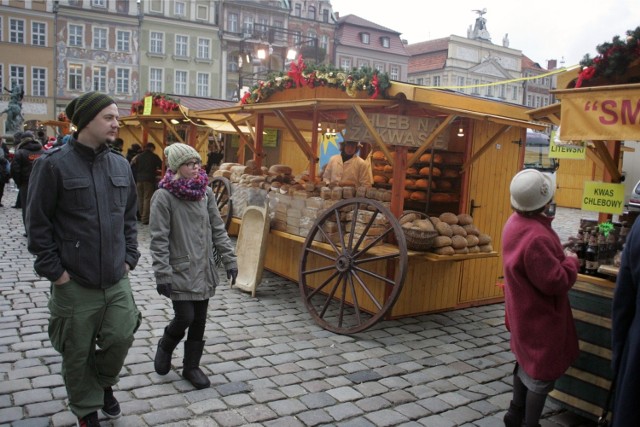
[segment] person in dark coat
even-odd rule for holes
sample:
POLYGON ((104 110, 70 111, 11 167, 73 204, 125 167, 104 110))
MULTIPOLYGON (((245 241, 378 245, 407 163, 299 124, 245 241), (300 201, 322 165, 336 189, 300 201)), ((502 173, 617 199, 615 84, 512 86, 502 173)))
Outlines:
POLYGON ((156 189, 157 182, 156 178, 162 167, 162 160, 158 155, 154 153, 155 147, 154 143, 147 143, 143 151, 132 159, 131 166, 134 173, 136 183, 138 202, 138 211, 142 224, 149 224, 150 207, 151 203, 151 198, 156 189))
POLYGON ((634 427, 640 425, 640 406, 638 405, 640 393, 640 248, 640 220, 636 219, 631 231, 627 236, 616 284, 612 309, 612 366, 616 381, 612 415, 612 427, 634 427))
MULTIPOLYGON (((23 137, 11 163, 11 176, 18 187, 20 192, 20 206, 22 210, 23 224, 25 220, 27 200, 27 195, 30 177, 34 163, 44 152, 42 144, 31 135, 23 136, 23 137)), ((24 236, 28 235, 25 232, 24 236)))

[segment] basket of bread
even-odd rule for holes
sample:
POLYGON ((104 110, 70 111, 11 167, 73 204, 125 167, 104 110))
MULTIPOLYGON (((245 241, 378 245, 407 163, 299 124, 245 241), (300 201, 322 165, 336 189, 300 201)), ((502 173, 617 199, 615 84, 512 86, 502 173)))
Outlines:
POLYGON ((432 248, 434 239, 438 236, 438 234, 433 223, 427 214, 420 212, 407 210, 409 211, 404 211, 399 220, 405 236, 406 244, 408 249, 419 251, 427 251, 432 248))

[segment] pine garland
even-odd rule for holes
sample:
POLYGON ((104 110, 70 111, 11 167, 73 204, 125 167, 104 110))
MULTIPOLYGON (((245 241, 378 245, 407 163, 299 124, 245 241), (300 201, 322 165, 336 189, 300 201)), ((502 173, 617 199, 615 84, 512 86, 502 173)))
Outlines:
POLYGON ((633 30, 626 31, 627 36, 624 41, 618 36, 613 37, 612 42, 606 42, 596 47, 598 55, 592 59, 587 53, 579 64, 583 67, 575 86, 577 88, 582 86, 587 82, 595 78, 601 77, 609 79, 624 75, 632 62, 640 57, 640 26, 633 30))

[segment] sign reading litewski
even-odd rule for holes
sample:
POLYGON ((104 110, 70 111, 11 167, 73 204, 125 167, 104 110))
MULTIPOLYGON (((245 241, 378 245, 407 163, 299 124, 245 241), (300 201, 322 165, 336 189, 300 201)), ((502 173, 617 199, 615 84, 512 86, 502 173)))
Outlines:
POLYGON ((632 88, 628 85, 620 85, 620 88, 613 86, 599 91, 592 88, 561 91, 557 94, 561 101, 561 122, 560 139, 565 140, 636 140, 640 123, 640 87, 636 85, 632 88))
POLYGON ((607 183, 591 181, 585 183, 582 202, 582 209, 584 210, 615 214, 619 214, 623 213, 624 201, 624 184, 619 184, 607 183))
MULTIPOLYGON (((367 118, 385 143, 391 145, 418 147, 422 145, 426 139, 440 123, 438 119, 399 115, 381 114, 374 113, 372 114, 366 114, 367 118)), ((370 134, 360 117, 355 113, 351 113, 348 118, 346 124, 346 134, 348 139, 352 139, 370 143, 374 143, 374 139, 370 134)), ((446 131, 440 134, 434 142, 434 148, 447 148, 449 133, 446 131)))

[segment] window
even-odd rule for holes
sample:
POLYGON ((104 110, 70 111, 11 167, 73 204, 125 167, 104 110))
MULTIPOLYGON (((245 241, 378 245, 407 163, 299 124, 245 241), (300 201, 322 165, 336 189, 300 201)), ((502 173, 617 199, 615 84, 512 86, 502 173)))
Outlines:
POLYGON ((390 79, 395 80, 399 80, 400 78, 400 67, 396 65, 391 65, 390 68, 390 79))
POLYGON ((83 33, 84 27, 81 25, 69 24, 68 33, 68 45, 74 47, 83 47, 83 33))
POLYGON ((208 20, 208 7, 204 5, 198 5, 197 8, 197 19, 202 20, 208 20))
POLYGON ((47 70, 46 68, 34 67, 32 69, 32 79, 31 83, 32 89, 32 96, 39 96, 43 97, 46 96, 46 87, 47 77, 46 79, 47 70))
POLYGON ((322 12, 322 20, 324 23, 328 23, 329 21, 329 11, 328 9, 324 9, 322 12))
POLYGON ((92 0, 91 3, 91 5, 95 7, 106 8, 106 0, 92 0))
POLYGON ((174 90, 175 94, 180 95, 187 95, 187 93, 188 71, 176 70, 175 73, 175 77, 174 90))
POLYGON ((292 34, 291 39, 292 37, 292 44, 295 46, 297 46, 301 44, 301 33, 298 31, 294 31, 292 34))
POLYGON ((346 71, 347 71, 351 70, 352 66, 351 58, 341 58, 340 63, 340 68, 346 71))
POLYGON ((32 45, 41 46, 46 46, 46 24, 41 22, 31 22, 31 40, 32 45))
POLYGON ((493 86, 487 86, 487 88, 486 92, 488 97, 493 97, 493 86))
POLYGON ((164 0, 151 0, 150 5, 150 11, 153 12, 162 13, 163 11, 163 6, 164 0))
POLYGON ((101 92, 106 92, 107 88, 107 68, 103 66, 93 66, 93 84, 92 86, 93 90, 101 92))
POLYGON ((513 86, 512 95, 512 100, 516 101, 517 99, 518 101, 518 90, 517 86, 513 86))
POLYGON ((391 47, 390 46, 390 38, 388 37, 381 37, 380 40, 382 47, 387 48, 391 47))
POLYGON ((131 32, 127 31, 117 30, 116 35, 116 50, 120 52, 130 52, 130 48, 131 32))
POLYGON ((107 50, 107 42, 108 36, 107 31, 109 31, 105 28, 93 27, 93 49, 107 50))
POLYGON ((253 32, 253 28, 254 20, 253 16, 246 16, 244 17, 243 28, 243 33, 246 34, 252 34, 253 32))
POLYGON ((461 76, 458 76, 457 79, 457 86, 458 86, 457 90, 462 91, 463 91, 463 88, 462 88, 465 84, 465 78, 461 76))
POLYGON ((175 55, 178 57, 188 57, 188 36, 184 35, 176 35, 175 40, 175 55))
POLYGON ((329 40, 329 39, 327 35, 322 35, 320 38, 320 47, 324 49, 328 54, 329 40))
POLYGON ((364 68, 369 67, 369 61, 367 60, 361 59, 357 61, 358 67, 359 68, 364 68))
POLYGON ((385 71, 385 65, 381 63, 374 63, 374 69, 381 73, 384 73, 385 71))
POLYGON ((174 5, 174 14, 177 16, 181 17, 185 17, 186 15, 186 7, 185 2, 181 1, 176 1, 174 5))
POLYGON ((164 33, 152 31, 150 34, 150 53, 159 54, 164 54, 164 33))
POLYGON ((500 85, 499 88, 499 97, 503 99, 506 99, 506 86, 504 85, 500 85))
POLYGON ((479 94, 479 90, 480 80, 478 79, 474 79, 474 83, 473 92, 475 94, 479 94))
POLYGON ((120 94, 124 94, 126 95, 130 94, 130 78, 131 72, 129 68, 116 68, 116 93, 120 94))
POLYGON ((238 16, 236 13, 229 13, 227 20, 227 29, 229 32, 233 32, 235 33, 239 32, 239 28, 238 27, 239 23, 238 16))
POLYGON ((149 73, 149 92, 163 92, 163 80, 164 82, 163 71, 165 70, 158 68, 150 68, 149 73))
POLYGON ((25 21, 19 19, 9 18, 9 41, 12 43, 16 43, 25 44, 25 21))
POLYGON ((311 20, 316 20, 316 8, 313 6, 309 6, 307 12, 307 18, 311 20))
POLYGON ((68 89, 71 91, 83 91, 82 79, 82 75, 83 73, 82 69, 82 65, 78 64, 69 64, 68 69, 68 89))
POLYGON ((433 76, 433 86, 436 87, 441 86, 441 77, 439 76, 433 76))
POLYGON ((211 41, 210 39, 202 38, 198 38, 198 47, 197 58, 202 59, 209 60, 211 57, 210 49, 211 41))
POLYGON ((424 85, 424 79, 422 78, 417 78, 416 80, 416 84, 419 85, 424 85))
POLYGON ((299 17, 301 17, 301 5, 300 3, 296 3, 294 7, 294 16, 299 17))
POLYGON ((197 80, 196 95, 202 97, 208 97, 210 92, 209 89, 209 73, 197 73, 197 80))
POLYGON ((25 67, 18 65, 10 65, 10 76, 11 88, 15 84, 21 85, 24 90, 25 86, 25 67))
POLYGON ((363 33, 365 32, 361 33, 360 34, 360 39, 361 43, 366 44, 370 44, 370 34, 368 33, 363 33))

